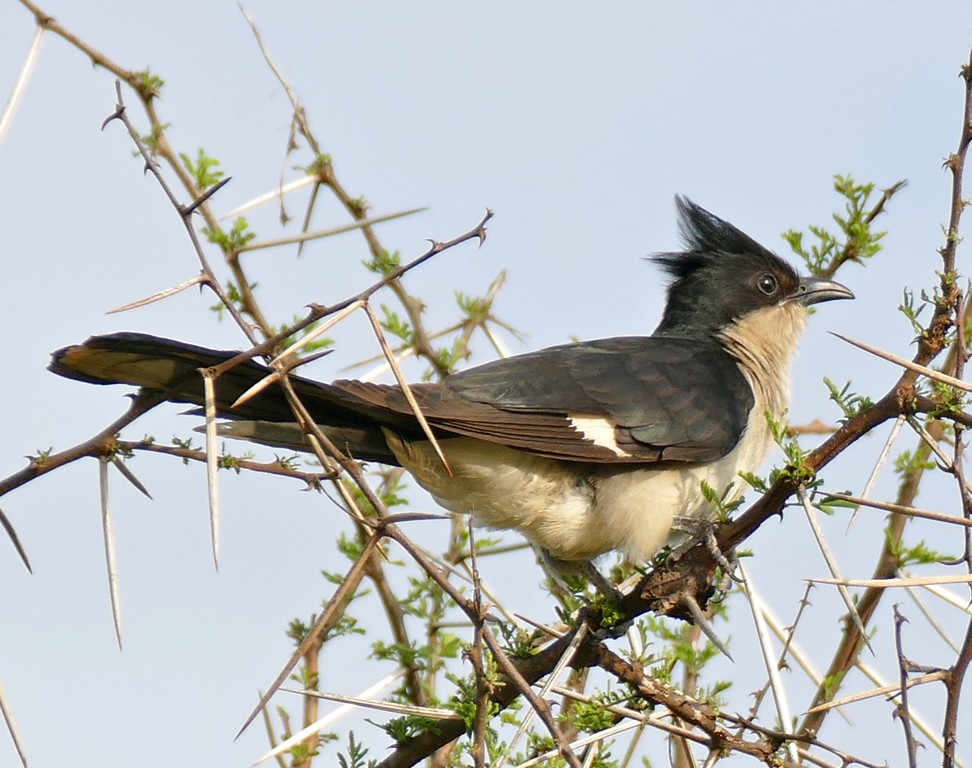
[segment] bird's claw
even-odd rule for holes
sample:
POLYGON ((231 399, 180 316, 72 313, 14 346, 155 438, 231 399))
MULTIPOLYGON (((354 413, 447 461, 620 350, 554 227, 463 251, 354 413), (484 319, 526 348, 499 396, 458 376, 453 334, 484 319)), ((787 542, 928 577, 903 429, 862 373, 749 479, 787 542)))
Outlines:
POLYGON ((737 560, 734 550, 725 554, 721 549, 715 534, 717 524, 711 520, 703 518, 680 518, 675 521, 674 529, 689 535, 689 538, 674 549, 672 557, 677 558, 695 546, 697 542, 702 541, 723 573, 722 578, 716 588, 721 593, 727 592, 732 583, 742 583, 741 579, 735 575, 737 560))

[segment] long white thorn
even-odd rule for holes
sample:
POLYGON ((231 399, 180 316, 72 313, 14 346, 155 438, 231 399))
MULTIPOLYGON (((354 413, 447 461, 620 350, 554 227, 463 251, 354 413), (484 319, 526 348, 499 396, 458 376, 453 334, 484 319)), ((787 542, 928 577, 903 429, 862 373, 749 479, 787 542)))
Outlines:
POLYGON ((895 355, 868 344, 831 331, 831 334, 844 341, 871 354, 904 368, 921 374, 945 384, 967 392, 972 392, 972 384, 895 355))
MULTIPOLYGON (((833 580, 855 626, 860 634, 862 641, 873 654, 874 652, 867 637, 866 631, 849 592, 841 576, 835 559, 817 518, 816 513, 804 489, 801 487, 797 493, 828 569, 834 578, 833 580)), ((819 583, 832 583, 827 580, 819 583)))
MULTIPOLYGON (((788 729, 793 720, 784 685, 779 673, 779 667, 763 610, 763 603, 752 581, 747 574, 741 560, 737 565, 738 572, 742 580, 747 595, 762 656, 768 674, 770 685, 777 711, 777 716, 784 729, 788 729)), ((789 742, 787 747, 791 761, 795 764, 800 763, 795 742, 789 742)))
MULTIPOLYGON (((396 681, 405 673, 401 669, 396 672, 383 678, 356 697, 337 697, 325 694, 319 697, 344 701, 342 705, 310 725, 295 733, 254 762, 253 767, 283 753, 319 732, 329 725, 345 716, 354 710, 357 705, 390 711, 388 706, 379 706, 380 702, 371 701, 375 696, 396 681)), ((431 717, 430 712, 437 711, 426 708, 420 708, 427 710, 422 716, 431 717)), ((455 716, 454 712, 448 710, 448 716, 455 716)), ((304 692, 308 694, 317 692, 304 692)))
POLYGON ((113 530, 108 478, 108 470, 110 459, 102 456, 99 460, 99 483, 102 519, 103 539, 104 543, 110 600, 115 633, 119 651, 123 648, 122 631, 122 625, 120 611, 120 597, 117 572, 116 551, 113 530))
POLYGON ((4 137, 12 122, 16 110, 25 91, 38 56, 45 29, 39 25, 27 54, 21 67, 20 73, 8 99, 4 112, 0 116, 0 144, 4 137))
POLYGON ((0 714, 3 718, 8 732, 13 743, 21 764, 23 768, 27 768, 26 752, 14 720, 11 708, 7 699, 2 685, 0 685, 0 714))
MULTIPOLYGON (((900 432, 905 420, 905 416, 900 416, 896 419, 888 438, 863 490, 860 497, 868 498, 886 461, 892 447, 900 432)), ((848 531, 855 521, 859 512, 859 506, 852 514, 847 526, 848 531)))
POLYGON ((325 238, 360 229, 410 215, 426 210, 425 208, 417 208, 385 215, 362 219, 343 225, 324 230, 269 240, 255 241, 240 247, 237 251, 240 253, 298 243, 303 243, 313 240, 325 238))
POLYGON ((200 274, 192 278, 172 287, 107 311, 106 314, 112 314, 119 313, 149 305, 156 302, 177 294, 195 285, 206 283, 207 279, 204 274, 200 274))
POLYGON ((316 176, 306 175, 270 191, 244 203, 220 217, 221 221, 232 219, 250 210, 283 197, 306 186, 318 183, 316 176))
POLYGON ((214 378, 204 372, 203 377, 205 404, 205 421, 207 482, 212 551, 215 569, 219 569, 219 513, 217 432, 214 378))

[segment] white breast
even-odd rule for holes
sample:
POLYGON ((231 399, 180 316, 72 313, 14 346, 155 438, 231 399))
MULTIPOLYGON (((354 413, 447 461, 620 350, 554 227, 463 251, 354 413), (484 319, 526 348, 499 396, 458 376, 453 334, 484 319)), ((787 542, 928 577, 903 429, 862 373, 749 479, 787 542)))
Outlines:
POLYGON ((744 435, 734 449, 724 457, 713 462, 678 469, 671 467, 661 470, 649 468, 634 469, 606 476, 599 480, 597 498, 594 514, 599 524, 611 531, 614 542, 611 548, 623 552, 631 562, 639 563, 650 559, 669 540, 676 517, 709 518, 713 513, 701 490, 703 481, 721 495, 728 490, 727 502, 740 498, 748 487, 738 474, 743 471, 755 471, 760 468, 773 442, 763 410, 753 407, 744 435))
POLYGON ((736 497, 744 492, 738 471, 758 469, 772 443, 764 417, 755 409, 742 439, 728 455, 707 465, 682 468, 633 467, 629 465, 582 465, 536 456, 519 450, 468 438, 448 439, 440 443, 453 474, 447 474, 428 442, 407 443, 390 432, 385 436, 399 461, 443 508, 472 515, 479 526, 515 530, 559 560, 589 560, 612 549, 622 551, 633 563, 649 560, 668 539, 676 517, 708 516, 710 512, 700 490, 703 480, 721 494, 732 482, 736 497))

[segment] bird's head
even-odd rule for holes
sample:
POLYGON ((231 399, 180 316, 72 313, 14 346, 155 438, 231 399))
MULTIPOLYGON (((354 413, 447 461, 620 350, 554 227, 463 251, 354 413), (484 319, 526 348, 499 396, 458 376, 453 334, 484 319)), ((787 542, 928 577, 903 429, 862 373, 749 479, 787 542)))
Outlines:
POLYGON ((738 321, 759 311, 771 327, 774 308, 778 308, 781 319, 805 316, 807 306, 825 301, 854 298, 853 293, 840 283, 819 277, 802 277, 785 261, 732 225, 680 195, 676 198, 680 228, 685 247, 683 252, 654 254, 651 258, 662 266, 671 278, 664 315, 654 335, 711 338, 721 333, 738 321))

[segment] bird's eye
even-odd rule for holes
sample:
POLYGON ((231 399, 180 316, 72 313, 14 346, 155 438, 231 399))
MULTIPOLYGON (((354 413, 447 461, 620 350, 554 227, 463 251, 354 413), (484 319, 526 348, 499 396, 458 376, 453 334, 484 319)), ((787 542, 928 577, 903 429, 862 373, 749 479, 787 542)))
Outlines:
POLYGON ((757 278, 756 283, 757 286, 760 291, 767 296, 772 296, 777 291, 778 283, 775 277, 769 273, 764 273, 757 278))

